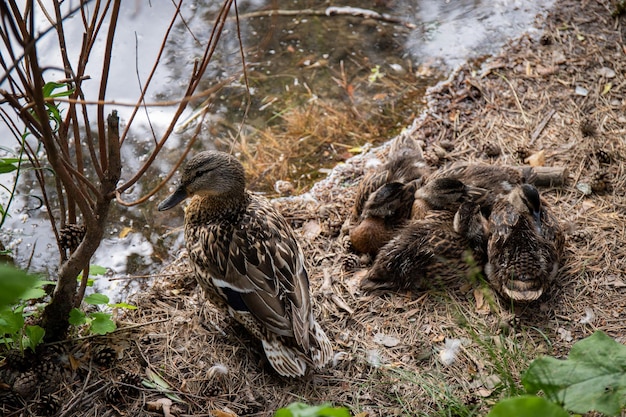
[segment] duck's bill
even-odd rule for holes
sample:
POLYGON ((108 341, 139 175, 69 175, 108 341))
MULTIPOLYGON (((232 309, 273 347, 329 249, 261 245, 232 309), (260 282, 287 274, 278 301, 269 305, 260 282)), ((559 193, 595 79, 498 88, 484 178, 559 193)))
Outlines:
POLYGON ((171 195, 161 202, 158 206, 158 211, 163 211, 168 210, 174 207, 186 199, 188 195, 184 187, 179 186, 171 195))

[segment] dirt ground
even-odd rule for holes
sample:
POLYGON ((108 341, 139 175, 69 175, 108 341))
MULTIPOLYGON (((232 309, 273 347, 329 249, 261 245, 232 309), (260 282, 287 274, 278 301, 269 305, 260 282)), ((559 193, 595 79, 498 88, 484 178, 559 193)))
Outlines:
MULTIPOLYGON (((151 290, 130 301, 140 307, 120 318, 119 327, 128 329, 104 338, 86 339, 74 346, 79 370, 56 395, 61 398, 59 416, 167 415, 157 403, 168 398, 162 389, 139 384, 157 373, 181 401, 174 401, 169 411, 175 416, 270 416, 278 408, 299 400, 313 404, 328 402, 349 407, 354 416, 484 415, 498 399, 522 392, 520 377, 532 359, 543 354, 565 357, 574 343, 600 329, 623 344, 626 340, 626 173, 626 16, 613 16, 615 4, 601 0, 557 0, 552 12, 537 25, 539 36, 523 36, 507 45, 502 53, 480 64, 460 68, 448 80, 430 91, 428 110, 403 134, 423 143, 426 159, 434 169, 455 161, 477 161, 507 165, 522 165, 526 157, 543 152, 546 166, 567 168, 569 175, 565 186, 540 190, 567 230, 566 252, 556 285, 543 298, 524 307, 510 307, 479 282, 420 293, 362 294, 357 284, 369 264, 348 250, 342 227, 349 215, 356 187, 376 159, 384 162, 389 144, 352 158, 302 196, 274 200, 299 234, 307 255, 316 316, 334 344, 336 355, 330 367, 297 381, 278 377, 265 362, 259 345, 238 325, 206 303, 188 270, 183 256, 165 269, 151 290), (103 349, 111 352, 109 362, 101 359, 103 349), (451 362, 443 359, 456 352, 451 362)), ((31 415, 23 408, 16 408, 6 416, 31 415)))

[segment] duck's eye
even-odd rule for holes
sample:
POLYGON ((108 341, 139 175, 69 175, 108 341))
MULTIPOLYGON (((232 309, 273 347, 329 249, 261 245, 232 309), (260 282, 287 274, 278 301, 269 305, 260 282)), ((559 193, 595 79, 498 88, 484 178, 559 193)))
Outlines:
POLYGON ((195 180, 206 174, 208 172, 212 170, 197 170, 193 178, 193 180, 195 180))

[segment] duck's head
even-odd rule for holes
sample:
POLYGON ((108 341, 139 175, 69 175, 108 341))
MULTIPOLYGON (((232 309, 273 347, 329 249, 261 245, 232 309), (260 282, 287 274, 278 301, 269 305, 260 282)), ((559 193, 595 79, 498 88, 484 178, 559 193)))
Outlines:
POLYGON ((532 184, 523 184, 511 191, 508 197, 509 202, 521 212, 529 212, 539 227, 541 220, 541 201, 539 192, 532 184))
POLYGON ((440 210, 447 210, 456 211, 463 202, 468 201, 473 201, 478 199, 486 194, 487 190, 477 187, 467 185, 457 179, 448 177, 441 177, 432 180, 416 191, 415 198, 422 199, 429 205, 431 209, 440 210))
POLYGON ((216 151, 205 151, 197 154, 187 162, 184 167, 180 184, 173 193, 158 205, 158 211, 169 210, 189 197, 198 196, 202 197, 211 196, 243 195, 245 186, 245 175, 243 167, 237 159, 227 153, 216 151))
POLYGON ((364 217, 377 217, 399 221, 406 220, 410 214, 411 206, 413 202, 416 188, 415 182, 413 181, 407 184, 396 182, 386 183, 370 195, 364 206, 363 211, 364 217))

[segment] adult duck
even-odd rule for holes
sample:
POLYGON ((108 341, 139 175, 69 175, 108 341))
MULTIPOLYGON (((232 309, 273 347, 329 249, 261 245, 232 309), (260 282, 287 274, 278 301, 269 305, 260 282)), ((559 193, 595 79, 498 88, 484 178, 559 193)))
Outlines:
POLYGON ((195 155, 184 167, 180 184, 173 193, 158 206, 158 211, 169 210, 190 197, 190 201, 185 211, 185 240, 195 277, 211 302, 231 315, 255 337, 260 340, 269 363, 281 375, 289 377, 303 376, 309 366, 321 368, 333 357, 331 343, 313 315, 309 290, 309 283, 303 252, 291 227, 267 199, 249 192, 245 189, 245 178, 243 166, 237 159, 223 152, 205 151, 195 155))

